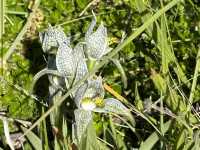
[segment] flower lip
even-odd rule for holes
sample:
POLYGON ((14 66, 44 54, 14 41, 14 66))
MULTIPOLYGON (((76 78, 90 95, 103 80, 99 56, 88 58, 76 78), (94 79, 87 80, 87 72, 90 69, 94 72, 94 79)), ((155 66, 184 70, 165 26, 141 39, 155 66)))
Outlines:
MULTIPOLYGON (((90 79, 79 87, 76 91, 74 100, 75 100, 76 105, 78 108, 82 107, 81 104, 82 103, 84 98, 95 99, 93 98, 99 97, 103 98, 104 96, 104 89, 102 83, 102 78, 99 77, 95 79, 90 79)), ((95 103, 95 101, 92 102, 95 103)), ((97 106, 96 103, 95 105, 97 106)))

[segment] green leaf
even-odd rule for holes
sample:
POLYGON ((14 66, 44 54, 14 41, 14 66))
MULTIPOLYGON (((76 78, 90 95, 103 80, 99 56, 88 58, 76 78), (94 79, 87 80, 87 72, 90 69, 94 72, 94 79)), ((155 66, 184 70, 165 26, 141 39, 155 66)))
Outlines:
POLYGON ((150 77, 152 80, 154 84, 158 91, 162 93, 166 93, 167 86, 165 81, 163 77, 158 73, 154 70, 152 68, 151 73, 151 77, 150 77))
POLYGON ((90 122, 87 127, 87 129, 85 133, 81 138, 80 144, 79 145, 79 149, 82 150, 89 150, 100 149, 100 146, 97 140, 97 138, 95 130, 93 126, 92 122, 90 122))
POLYGON ((133 0, 129 2, 133 5, 131 6, 135 6, 136 8, 140 13, 146 10, 146 8, 147 2, 146 4, 144 0, 133 0))
POLYGON ((55 137, 54 142, 54 149, 57 150, 61 150, 57 137, 55 137))
POLYGON ((157 22, 156 24, 157 28, 158 49, 159 48, 161 54, 162 62, 162 73, 165 75, 169 73, 169 67, 168 69, 169 64, 174 64, 174 70, 178 76, 179 82, 181 81, 185 83, 185 84, 189 86, 187 78, 179 64, 175 55, 173 51, 173 47, 169 33, 168 29, 167 20, 165 16, 166 15, 162 15, 161 19, 160 27, 157 22), (167 36, 168 34, 169 38, 167 36))
POLYGON ((90 2, 87 0, 76 0, 76 2, 79 8, 84 9, 82 8, 86 7, 86 5, 90 2))
MULTIPOLYGON (((152 16, 152 13, 146 10, 149 8, 146 6, 151 5, 147 3, 149 2, 150 3, 149 1, 141 0, 133 0, 129 2, 131 3, 131 4, 135 6, 137 10, 142 16, 142 18, 141 16, 142 20, 143 24, 146 20, 152 16)), ((147 31, 148 35, 151 37, 152 37, 153 25, 153 24, 149 26, 146 31, 147 31)))
MULTIPOLYGON (((142 143, 141 144, 139 150, 151 150, 155 144, 159 141, 160 138, 158 134, 156 133, 158 132, 154 132, 142 143)), ((171 120, 167 121, 163 126, 163 134, 167 132, 170 127, 171 123, 171 120)))
POLYGON ((116 66, 121 75, 121 79, 123 83, 125 90, 127 87, 127 77, 122 65, 121 64, 119 60, 115 58, 113 58, 112 61, 116 66))
MULTIPOLYGON (((36 134, 31 131, 27 133, 26 136, 27 137, 29 141, 35 149, 36 150, 42 150, 42 142, 40 138, 39 140, 39 138, 36 134)), ((28 131, 27 130, 25 127, 21 126, 22 131, 24 132, 28 131)))
POLYGON ((183 112, 184 110, 185 112, 186 108, 185 104, 178 94, 176 90, 171 88, 170 86, 167 91, 167 83, 165 79, 158 73, 154 72, 156 71, 152 69, 152 74, 150 78, 151 78, 157 90, 161 93, 167 95, 167 98, 162 100, 169 106, 171 110, 176 111, 178 110, 183 112), (169 94, 166 94, 168 90, 169 94))
POLYGON ((176 148, 177 150, 184 147, 182 147, 185 143, 186 135, 186 131, 184 130, 182 130, 180 134, 179 133, 178 138, 176 144, 176 148))
POLYGON ((137 109, 139 110, 143 110, 144 108, 143 103, 140 97, 137 84, 139 82, 136 82, 135 87, 135 98, 134 102, 137 109))

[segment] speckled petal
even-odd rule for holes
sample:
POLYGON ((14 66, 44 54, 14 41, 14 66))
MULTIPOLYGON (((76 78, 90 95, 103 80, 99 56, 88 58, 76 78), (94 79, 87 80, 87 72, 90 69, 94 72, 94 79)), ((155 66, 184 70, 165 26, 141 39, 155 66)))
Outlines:
POLYGON ((103 98, 105 94, 104 88, 102 82, 102 78, 100 77, 95 78, 97 79, 92 79, 88 80, 88 88, 85 94, 85 97, 96 98, 94 97, 99 97, 103 98))
POLYGON ((56 36, 55 37, 57 41, 58 44, 60 45, 64 43, 64 44, 69 45, 70 45, 70 38, 66 36, 66 35, 63 30, 63 28, 59 27, 57 28, 55 28, 54 31, 56 36))
POLYGON ((65 44, 63 44, 59 46, 56 57, 56 65, 59 72, 65 77, 69 77, 73 78, 73 77, 75 73, 74 59, 72 53, 72 49, 68 46, 65 44))
POLYGON ((76 62, 75 64, 76 66, 76 75, 75 79, 74 84, 80 80, 82 79, 82 77, 88 73, 87 65, 85 59, 85 57, 83 49, 83 45, 81 44, 77 44, 74 49, 74 58, 76 62))
POLYGON ((96 24, 96 18, 94 17, 86 33, 85 37, 87 38, 91 35, 96 24))
POLYGON ((44 52, 48 52, 52 47, 59 47, 60 44, 64 43, 68 45, 69 45, 69 38, 67 37, 66 36, 62 29, 63 28, 55 28, 51 26, 49 26, 47 30, 48 31, 42 32, 39 33, 40 40, 42 43, 42 47, 44 52))
POLYGON ((84 97, 86 91, 88 87, 88 83, 86 82, 80 86, 76 91, 74 99, 75 102, 77 107, 80 108, 81 106, 81 101, 84 97))
POLYGON ((81 138, 81 137, 84 133, 86 130, 88 125, 92 120, 92 115, 91 111, 86 111, 82 109, 77 109, 74 111, 75 119, 75 133, 74 131, 75 136, 78 140, 79 142, 81 138))
POLYGON ((105 99, 105 106, 102 108, 97 108, 93 109, 94 112, 107 113, 111 112, 114 113, 120 114, 124 114, 129 112, 128 108, 122 104, 119 100, 112 98, 107 98, 109 99, 105 99))
POLYGON ((105 50, 106 51, 108 46, 107 41, 107 29, 102 25, 104 24, 101 24, 96 31, 96 32, 93 33, 84 40, 86 40, 87 52, 88 56, 94 59, 99 59, 105 54, 105 50))
POLYGON ((82 99, 87 97, 88 98, 93 98, 91 99, 98 97, 99 97, 103 98, 105 93, 102 83, 102 79, 103 78, 99 77, 98 78, 94 80, 95 79, 90 79, 78 88, 75 94, 75 98, 74 99, 77 106, 79 109, 81 106, 81 101, 82 99))

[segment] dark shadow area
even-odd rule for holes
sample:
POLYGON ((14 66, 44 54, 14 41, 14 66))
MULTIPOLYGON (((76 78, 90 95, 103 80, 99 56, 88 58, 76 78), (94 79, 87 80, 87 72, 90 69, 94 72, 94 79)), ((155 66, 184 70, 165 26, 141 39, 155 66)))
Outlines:
MULTIPOLYGON (((23 42, 24 46, 24 55, 30 62, 29 73, 33 74, 34 75, 40 71, 47 66, 46 62, 45 61, 45 55, 42 50, 41 45, 38 39, 34 39, 36 40, 26 40, 23 42)), ((49 84, 47 75, 46 75, 42 77, 41 77, 34 88, 34 91, 37 96, 44 98, 47 96, 48 92, 48 84, 49 84)))

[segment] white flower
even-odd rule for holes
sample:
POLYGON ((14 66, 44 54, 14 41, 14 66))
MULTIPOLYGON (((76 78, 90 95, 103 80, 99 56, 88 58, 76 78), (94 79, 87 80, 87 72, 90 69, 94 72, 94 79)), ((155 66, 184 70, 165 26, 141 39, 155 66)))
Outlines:
POLYGON ((99 97, 103 98, 104 96, 104 89, 102 83, 102 77, 101 79, 100 77, 95 80, 94 79, 90 79, 87 81, 76 90, 75 97, 74 99, 76 104, 78 108, 81 108, 81 104, 83 99, 87 98, 90 99, 94 99, 95 97, 99 97))
POLYGON ((94 33, 93 30, 96 23, 96 21, 94 18, 85 36, 86 47, 86 51, 89 58, 92 59, 99 60, 102 56, 106 54, 111 50, 108 46, 107 37, 107 30, 102 23, 94 33))
POLYGON ((83 46, 79 44, 76 45, 74 49, 70 48, 69 46, 64 43, 59 46, 56 57, 56 65, 59 72, 67 79, 69 84, 71 85, 73 80, 73 84, 80 80, 87 72, 88 74, 87 64, 86 66, 85 57, 83 51, 83 46))
POLYGON ((119 100, 112 98, 110 98, 104 99, 104 89, 102 84, 102 80, 100 77, 96 79, 91 79, 89 80, 84 84, 78 88, 75 94, 75 102, 78 108, 74 111, 75 115, 75 126, 74 130, 75 130, 74 134, 75 134, 78 141, 80 141, 82 136, 85 132, 89 123, 92 121, 92 113, 90 112, 108 113, 112 113, 123 114, 127 115, 129 112, 128 108, 125 107, 119 100), (84 116, 84 120, 82 117, 79 116, 84 116))
POLYGON ((94 101, 93 102, 90 98, 86 98, 82 100, 81 103, 81 108, 88 111, 92 111, 95 107, 96 109, 96 105, 94 101))
POLYGON ((80 142, 82 136, 85 132, 89 123, 92 121, 92 112, 90 111, 86 111, 82 109, 76 109, 74 112, 75 119, 75 123, 72 125, 72 129, 73 135, 72 133, 73 141, 76 143, 80 142))
POLYGON ((65 77, 73 77, 75 73, 75 65, 73 61, 74 61, 73 55, 73 51, 72 48, 71 48, 67 45, 63 43, 64 44, 61 44, 58 48, 58 50, 56 56, 56 65, 59 72, 65 77))
POLYGON ((75 47, 73 51, 74 53, 73 52, 73 56, 75 60, 75 62, 74 60, 76 70, 76 74, 74 82, 74 84, 80 80, 82 79, 82 77, 88 73, 88 70, 87 65, 85 59, 86 59, 84 53, 84 48, 82 44, 78 43, 75 47))
POLYGON ((44 52, 48 52, 52 47, 59 47, 60 44, 64 43, 68 45, 69 45, 69 41, 70 42, 68 37, 66 37, 65 33, 64 33, 62 28, 60 27, 56 28, 51 26, 50 24, 48 28, 45 32, 40 32, 39 35, 40 40, 42 44, 42 47, 44 52))
POLYGON ((56 67, 59 72, 65 79, 66 84, 67 88, 74 84, 82 78, 88 71, 83 48, 83 45, 79 43, 76 45, 74 49, 71 48, 69 38, 67 37, 66 36, 61 27, 56 28, 51 26, 49 26, 47 30, 45 32, 41 32, 40 35, 40 40, 42 43, 42 47, 44 52, 52 53, 51 52, 52 47, 58 48, 56 55, 56 67))

